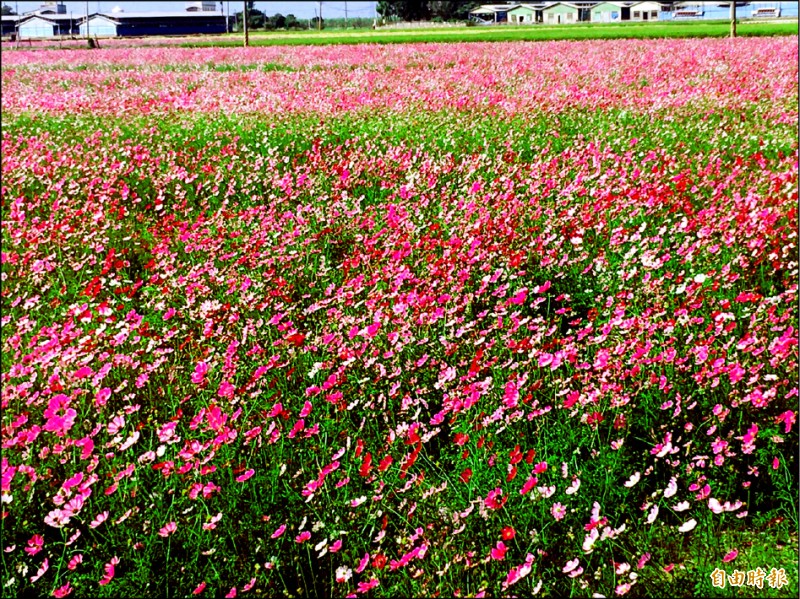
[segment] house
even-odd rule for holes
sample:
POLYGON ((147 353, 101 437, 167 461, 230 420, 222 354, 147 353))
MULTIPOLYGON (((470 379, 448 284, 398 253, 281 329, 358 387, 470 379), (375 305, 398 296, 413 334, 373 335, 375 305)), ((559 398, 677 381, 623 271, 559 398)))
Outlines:
POLYGON ((97 13, 92 15, 80 25, 80 33, 82 37, 87 35, 95 36, 161 36, 207 34, 217 34, 226 32, 226 16, 219 12, 202 11, 172 12, 127 12, 97 13))
POLYGON ((18 27, 18 34, 21 39, 40 38, 49 38, 59 36, 70 36, 78 33, 78 28, 79 18, 72 15, 53 13, 36 14, 21 18, 18 27))
POLYGON ((647 1, 642 2, 635 2, 629 5, 630 16, 630 20, 635 21, 641 21, 658 20, 661 8, 661 4, 659 2, 647 1))
POLYGON ((67 13, 66 6, 61 2, 45 2, 37 9, 31 13, 27 13, 25 14, 48 15, 63 15, 67 13))
POLYGON ((507 13, 509 22, 513 24, 526 24, 541 22, 541 11, 545 4, 532 4, 523 3, 514 6, 508 9, 507 13))
POLYGON ((18 15, 2 15, 1 21, 0 36, 4 37, 11 36, 16 36, 18 23, 23 18, 18 15))
POLYGON ((755 3, 752 9, 751 16, 753 18, 775 18, 780 17, 781 12, 781 8, 773 5, 771 6, 764 6, 763 4, 759 6, 760 3, 755 3))
POLYGON ((610 2, 601 2, 590 8, 590 21, 604 23, 622 21, 622 6, 620 3, 610 2))
POLYGON ((570 24, 579 22, 580 18, 581 7, 571 3, 563 2, 558 2, 547 5, 542 9, 542 22, 545 24, 570 24))
POLYGON ((477 8, 470 11, 470 19, 482 24, 495 23, 504 23, 508 21, 508 11, 514 7, 508 4, 489 4, 482 5, 477 8))
POLYGON ((209 1, 190 1, 185 3, 185 10, 188 12, 216 12, 217 9, 215 0, 209 1))

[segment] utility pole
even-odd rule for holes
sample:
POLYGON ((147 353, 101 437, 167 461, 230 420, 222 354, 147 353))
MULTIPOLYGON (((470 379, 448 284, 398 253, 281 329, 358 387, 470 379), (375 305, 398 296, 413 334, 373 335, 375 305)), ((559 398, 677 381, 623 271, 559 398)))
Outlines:
POLYGON ((89 26, 89 2, 90 1, 86 0, 85 6, 86 12, 86 27, 87 41, 90 37, 89 26))
POLYGON ((318 2, 319 6, 318 29, 318 31, 321 31, 322 19, 322 2, 321 0, 318 2))
POLYGON ((731 29, 730 37, 735 38, 736 36, 736 2, 732 1, 730 4, 731 29))
POLYGON ((345 29, 349 28, 348 27, 348 10, 347 1, 344 2, 345 20, 345 29))
POLYGON ((244 39, 244 47, 249 47, 249 39, 248 16, 248 2, 244 1, 243 17, 244 39))

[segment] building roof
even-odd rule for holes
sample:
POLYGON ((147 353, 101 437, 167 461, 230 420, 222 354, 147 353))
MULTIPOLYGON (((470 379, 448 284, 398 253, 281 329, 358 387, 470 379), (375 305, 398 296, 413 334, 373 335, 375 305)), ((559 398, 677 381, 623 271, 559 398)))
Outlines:
POLYGON ((554 7, 558 5, 563 5, 567 6, 571 8, 579 9, 582 7, 570 2, 553 2, 542 8, 544 9, 541 10, 547 10, 554 7))
POLYGON ((200 11, 193 11, 189 12, 183 11, 149 11, 147 12, 127 12, 105 13, 96 13, 90 16, 100 16, 112 19, 128 19, 133 18, 137 19, 150 18, 191 18, 196 19, 200 17, 220 17, 225 16, 223 12, 200 11))
POLYGON ((77 21, 85 16, 84 13, 69 15, 71 14, 40 14, 29 14, 21 18, 27 20, 34 18, 50 21, 55 23, 63 21, 65 22, 72 21, 77 21))
POLYGON ((514 8, 514 5, 504 4, 486 4, 479 7, 470 11, 470 14, 485 14, 497 12, 506 12, 514 8))
POLYGON ((510 7, 508 10, 509 13, 518 8, 524 8, 536 11, 540 10, 547 5, 544 3, 533 4, 527 3, 521 3, 510 7))

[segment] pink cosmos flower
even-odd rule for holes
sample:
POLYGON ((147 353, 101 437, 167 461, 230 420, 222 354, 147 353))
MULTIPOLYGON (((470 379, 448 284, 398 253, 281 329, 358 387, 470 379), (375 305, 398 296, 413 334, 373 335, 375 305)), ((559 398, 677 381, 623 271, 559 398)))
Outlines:
POLYGON ((193 595, 197 595, 203 592, 204 589, 206 588, 207 584, 204 580, 193 590, 193 595))
POLYGON ((236 482, 243 482, 247 480, 253 476, 255 471, 253 470, 255 469, 249 469, 241 475, 236 478, 236 482))
POLYGON ((358 567, 355 570, 355 572, 360 574, 366 568, 369 563, 370 559, 370 554, 366 553, 364 557, 360 560, 358 567))
POLYGON ((93 374, 93 370, 88 366, 84 366, 75 371, 74 375, 76 379, 82 379, 87 377, 93 374))
POLYGON ((505 545, 502 541, 498 541, 498 542, 495 548, 492 548, 490 553, 493 560, 503 560, 505 556, 507 549, 505 545))
POLYGON ((286 529, 286 525, 281 525, 275 530, 271 536, 272 540, 278 538, 283 535, 286 529))
POLYGON ((105 387, 107 388, 100 389, 97 393, 95 397, 95 404, 99 407, 105 406, 112 393, 112 389, 105 387))
POLYGON ((738 549, 734 549, 731 551, 723 557, 722 561, 726 563, 733 561, 738 555, 738 549))
POLYGON ((49 562, 48 558, 45 558, 42 564, 37 571, 36 575, 35 575, 30 578, 30 583, 34 583, 38 580, 48 571, 49 567, 49 562))
POLYGON ((626 594, 630 590, 632 586, 631 584, 626 582, 621 584, 616 587, 615 591, 617 595, 622 595, 626 594))
POLYGON ((104 586, 110 583, 113 579, 115 575, 115 566, 118 565, 120 561, 115 555, 110 561, 104 565, 104 577, 97 583, 101 586, 104 586))
POLYGON ((566 507, 559 502, 557 502, 551 507, 550 512, 554 519, 558 521, 563 519, 566 514, 566 507))
POLYGON ((341 539, 338 539, 331 545, 329 549, 331 553, 335 553, 339 551, 342 547, 342 543, 341 539))
POLYGON ((304 531, 297 535, 294 542, 298 543, 303 543, 311 538, 311 533, 308 531, 304 531))
POLYGON ((57 589, 54 590, 52 594, 55 597, 59 599, 68 595, 72 593, 73 589, 68 581, 67 583, 57 589))
POLYGON ((534 476, 530 476, 523 485, 519 492, 522 496, 526 494, 534 488, 538 481, 538 479, 534 476))
POLYGON ((44 538, 40 535, 35 535, 27 542, 28 546, 25 548, 25 552, 30 556, 35 555, 42 550, 44 543, 44 538))
POLYGON ((107 519, 109 515, 109 511, 104 511, 96 516, 89 525, 90 528, 96 528, 102 524, 107 519))
POLYGON ((177 529, 177 524, 174 522, 169 522, 163 527, 159 530, 158 535, 164 538, 166 538, 173 534, 177 529))

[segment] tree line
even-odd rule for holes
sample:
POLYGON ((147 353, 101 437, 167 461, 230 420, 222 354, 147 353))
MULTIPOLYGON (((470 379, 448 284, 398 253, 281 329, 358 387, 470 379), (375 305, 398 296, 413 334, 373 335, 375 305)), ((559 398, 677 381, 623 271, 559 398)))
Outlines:
POLYGON ((479 1, 435 0, 406 0, 402 1, 380 0, 377 4, 377 13, 385 20, 418 21, 461 21, 468 20, 470 11, 484 3, 479 1))
MULTIPOLYGON (((380 18, 380 23, 396 21, 465 21, 469 19, 469 12, 483 3, 478 0, 465 1, 449 0, 379 0, 377 4, 377 13, 380 18)), ((299 19, 293 14, 284 15, 279 13, 270 16, 255 7, 255 2, 247 2, 248 26, 251 30, 299 29, 316 28, 320 26, 324 28, 365 28, 373 26, 373 17, 331 18, 323 18, 321 24, 319 15, 309 19, 299 19)), ((241 30, 243 22, 243 11, 234 13, 236 30, 241 30)))

